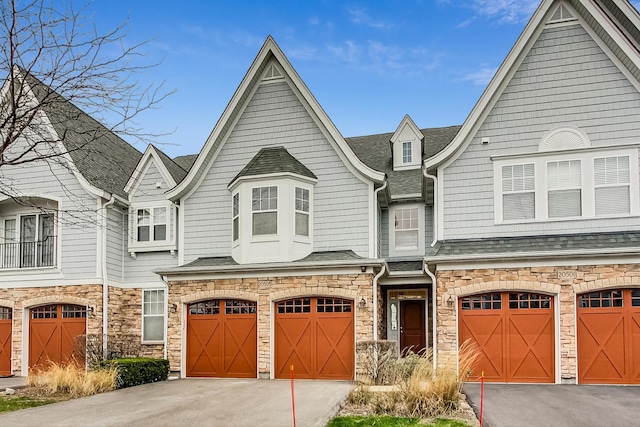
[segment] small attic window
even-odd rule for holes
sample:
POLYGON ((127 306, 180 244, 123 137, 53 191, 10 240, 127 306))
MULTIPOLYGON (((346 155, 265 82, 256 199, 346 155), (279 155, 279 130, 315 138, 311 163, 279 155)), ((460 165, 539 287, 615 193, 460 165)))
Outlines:
POLYGON ((575 17, 564 4, 560 4, 560 5, 550 19, 548 23, 553 23, 564 22, 577 19, 575 17))
POLYGON ((410 141, 406 141, 402 143, 402 163, 404 164, 408 164, 412 162, 412 142, 410 141))
POLYGON ((283 76, 279 69, 278 68, 274 63, 271 63, 268 67, 263 77, 263 80, 270 80, 282 78, 283 76))

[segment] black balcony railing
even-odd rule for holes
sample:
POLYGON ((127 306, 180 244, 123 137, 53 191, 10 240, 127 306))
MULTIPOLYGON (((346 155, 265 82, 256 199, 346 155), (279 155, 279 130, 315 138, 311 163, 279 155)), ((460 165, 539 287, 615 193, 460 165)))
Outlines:
POLYGON ((0 244, 0 269, 17 268, 27 268, 56 266, 56 236, 45 237, 42 241, 8 243, 0 244))

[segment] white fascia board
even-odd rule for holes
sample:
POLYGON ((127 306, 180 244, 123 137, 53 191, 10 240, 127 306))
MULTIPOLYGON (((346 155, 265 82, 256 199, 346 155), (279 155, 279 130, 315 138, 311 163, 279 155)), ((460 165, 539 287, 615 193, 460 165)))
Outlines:
POLYGON ((154 270, 153 272, 162 276, 172 277, 186 275, 192 275, 202 273, 229 273, 227 274, 239 273, 260 272, 268 274, 277 271, 294 271, 315 270, 330 269, 342 267, 376 267, 386 265, 385 259, 363 259, 361 260, 347 260, 316 262, 296 262, 253 264, 218 266, 178 267, 166 270, 154 270))
POLYGON ((417 138, 421 140, 424 139, 424 136, 418 127, 408 114, 406 114, 398 126, 396 130, 390 139, 390 142, 394 143, 399 141, 400 135, 405 126, 409 126, 410 128, 417 138))
POLYGON ((202 173, 202 169, 208 162, 209 153, 220 136, 228 122, 233 119, 233 113, 241 101, 245 92, 252 90, 251 83, 261 66, 273 55, 282 67, 284 72, 311 108, 314 114, 318 116, 329 133, 339 146, 342 152, 357 171, 369 179, 378 182, 384 181, 385 174, 374 170, 365 165, 361 160, 357 158, 342 136, 318 103, 285 56, 272 37, 268 36, 266 40, 215 126, 192 167, 185 178, 176 186, 166 193, 169 199, 174 200, 184 196, 202 173))
POLYGON ((632 264, 640 264, 640 255, 619 257, 619 255, 615 257, 607 257, 603 258, 597 256, 577 258, 556 258, 534 259, 506 260, 490 260, 466 261, 436 264, 436 271, 447 271, 485 269, 504 269, 546 267, 558 267, 581 266, 632 264))
POLYGON ((543 0, 516 42, 492 79, 451 143, 443 150, 424 161, 424 166, 428 169, 441 164, 452 156, 468 141, 483 118, 488 112, 491 106, 506 86, 516 67, 522 59, 521 57, 528 49, 536 30, 541 31, 540 24, 555 0, 543 0))
POLYGON ((540 251, 521 253, 507 252, 509 253, 494 253, 488 254, 486 253, 478 254, 443 256, 426 256, 424 259, 426 263, 438 265, 455 262, 499 260, 506 261, 525 259, 533 259, 537 260, 548 259, 574 259, 588 257, 597 257, 601 258, 614 257, 625 255, 638 255, 640 252, 640 247, 632 247, 634 248, 582 249, 570 251, 540 251))
POLYGON ((154 163, 159 171, 166 184, 171 188, 175 187, 176 183, 158 154, 156 149, 153 145, 149 144, 142 157, 124 188, 124 191, 129 194, 129 199, 137 188, 141 180, 148 170, 150 163, 150 159, 153 159, 154 163))
POLYGON ((282 173, 273 173, 267 174, 246 176, 236 179, 230 183, 226 188, 231 191, 241 183, 254 181, 256 182, 274 179, 285 178, 290 178, 312 184, 318 183, 318 180, 316 179, 289 172, 284 172, 282 173))

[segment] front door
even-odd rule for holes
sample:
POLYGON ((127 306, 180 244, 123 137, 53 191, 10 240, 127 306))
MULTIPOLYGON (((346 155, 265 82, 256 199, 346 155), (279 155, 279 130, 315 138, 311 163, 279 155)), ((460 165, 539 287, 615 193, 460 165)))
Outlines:
POLYGON ((406 355, 409 351, 416 353, 422 353, 426 346, 425 319, 425 300, 405 300, 400 302, 400 347, 402 355, 406 355))

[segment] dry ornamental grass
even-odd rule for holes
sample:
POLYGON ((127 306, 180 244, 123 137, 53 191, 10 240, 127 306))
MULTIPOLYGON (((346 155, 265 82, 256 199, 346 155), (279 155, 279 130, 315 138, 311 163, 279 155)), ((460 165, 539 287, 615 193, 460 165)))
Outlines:
POLYGON ((37 372, 30 373, 27 380, 28 386, 33 387, 38 393, 46 396, 59 395, 66 395, 73 398, 87 396, 113 390, 116 388, 117 374, 117 368, 114 367, 106 369, 92 370, 88 371, 72 363, 64 366, 53 364, 45 370, 37 372))

